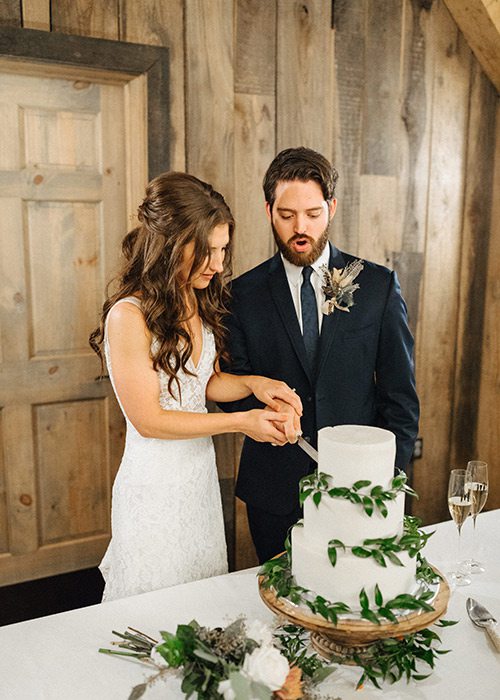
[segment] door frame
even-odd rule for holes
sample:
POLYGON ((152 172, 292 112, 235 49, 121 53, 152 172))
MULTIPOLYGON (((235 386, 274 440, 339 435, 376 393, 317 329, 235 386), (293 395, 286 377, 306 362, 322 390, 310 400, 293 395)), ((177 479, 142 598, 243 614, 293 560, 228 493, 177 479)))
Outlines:
POLYGON ((73 69, 80 80, 88 73, 89 80, 95 80, 97 70, 100 80, 123 83, 146 82, 148 180, 169 169, 170 162, 169 133, 169 60, 167 47, 140 44, 12 27, 1 27, 0 32, 0 58, 2 69, 7 70, 16 63, 40 63, 40 70, 46 77, 60 74, 67 77, 73 69))

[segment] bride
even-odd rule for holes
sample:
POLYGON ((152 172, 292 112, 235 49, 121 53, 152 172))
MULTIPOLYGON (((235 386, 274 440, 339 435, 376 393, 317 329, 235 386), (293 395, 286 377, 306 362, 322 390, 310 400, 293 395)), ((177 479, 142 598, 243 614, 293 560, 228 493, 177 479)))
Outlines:
POLYGON ((281 445, 295 441, 302 408, 298 397, 285 383, 257 376, 233 376, 219 371, 219 359, 224 356, 225 334, 223 320, 229 295, 227 287, 234 219, 222 196, 209 185, 186 173, 166 172, 150 182, 138 214, 140 225, 123 238, 122 249, 124 259, 116 290, 104 303, 100 324, 90 336, 90 344, 102 360, 104 355, 112 385, 126 420, 127 429, 125 449, 112 493, 112 538, 100 567, 105 581, 103 600, 110 600, 227 572, 227 561, 223 519, 212 435, 239 431, 257 440, 281 445), (207 413, 206 400, 227 402, 253 395, 266 407, 232 414, 207 413), (280 410, 280 400, 294 407, 295 415, 280 410))

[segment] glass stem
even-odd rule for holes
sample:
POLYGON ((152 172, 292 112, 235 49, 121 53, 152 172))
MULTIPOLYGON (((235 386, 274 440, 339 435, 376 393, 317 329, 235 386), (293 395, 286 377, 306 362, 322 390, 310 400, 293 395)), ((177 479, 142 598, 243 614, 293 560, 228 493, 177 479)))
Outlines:
POLYGON ((458 526, 458 545, 457 550, 458 548, 457 561, 458 571, 460 571, 460 567, 461 547, 461 526, 458 526))
POLYGON ((472 553, 471 560, 473 560, 474 559, 475 545, 476 522, 476 516, 478 514, 473 515, 473 526, 472 545, 472 553))

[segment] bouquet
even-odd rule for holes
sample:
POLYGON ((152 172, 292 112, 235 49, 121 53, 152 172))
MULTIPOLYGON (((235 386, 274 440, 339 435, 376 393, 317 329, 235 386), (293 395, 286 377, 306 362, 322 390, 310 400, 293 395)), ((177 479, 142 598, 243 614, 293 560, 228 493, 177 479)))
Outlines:
POLYGON ((122 640, 116 643, 123 651, 98 649, 103 653, 134 657, 155 667, 157 672, 148 680, 133 689, 128 700, 136 700, 144 694, 149 685, 168 674, 176 673, 182 677, 181 689, 188 699, 193 696, 201 700, 296 700, 307 696, 308 689, 328 676, 334 670, 307 648, 307 637, 302 629, 293 625, 286 625, 274 631, 266 625, 257 620, 248 625, 242 617, 224 628, 204 628, 194 620, 187 624, 178 626, 175 634, 166 631, 160 632, 163 641, 159 642, 130 627, 125 633, 112 632, 122 640))

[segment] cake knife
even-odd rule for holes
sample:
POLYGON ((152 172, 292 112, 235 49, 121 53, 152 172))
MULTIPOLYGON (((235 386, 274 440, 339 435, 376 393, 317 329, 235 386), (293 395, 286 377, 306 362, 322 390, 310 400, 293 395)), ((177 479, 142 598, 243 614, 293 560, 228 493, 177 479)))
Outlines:
POLYGON ((298 436, 297 443, 306 454, 318 464, 318 451, 311 446, 302 436, 298 436))

